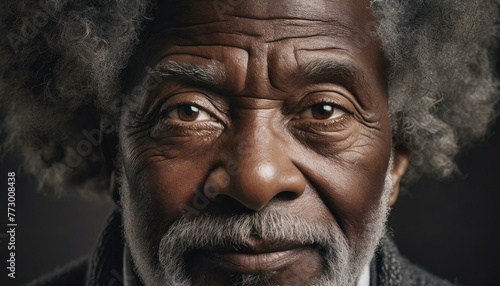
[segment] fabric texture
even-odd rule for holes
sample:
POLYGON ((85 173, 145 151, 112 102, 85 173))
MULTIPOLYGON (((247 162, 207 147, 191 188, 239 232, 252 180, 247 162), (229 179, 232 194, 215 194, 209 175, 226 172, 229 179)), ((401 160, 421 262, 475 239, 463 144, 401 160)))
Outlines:
MULTIPOLYGON (((125 280, 133 281, 138 285, 135 277, 123 277, 123 253, 125 242, 122 233, 122 226, 121 213, 117 211, 110 216, 98 242, 92 256, 86 259, 74 262, 64 269, 58 270, 27 285, 30 286, 119 286, 123 285, 125 280)), ((429 273, 408 261, 406 258, 402 257, 392 240, 385 236, 381 241, 370 266, 370 286, 451 286, 452 284, 429 273)))

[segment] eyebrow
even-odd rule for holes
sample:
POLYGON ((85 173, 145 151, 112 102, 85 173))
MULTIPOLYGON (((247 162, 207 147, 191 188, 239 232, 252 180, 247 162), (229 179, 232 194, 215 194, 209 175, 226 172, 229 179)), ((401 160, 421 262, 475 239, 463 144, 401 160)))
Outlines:
POLYGON ((354 93, 361 86, 366 86, 369 84, 360 69, 350 62, 344 61, 334 61, 322 59, 308 63, 298 74, 299 78, 303 78, 309 82, 315 83, 328 82, 333 82, 338 83, 346 87, 350 91, 354 93))
MULTIPOLYGON (((295 79, 301 81, 306 81, 306 83, 337 83, 343 86, 357 98, 361 100, 357 91, 363 86, 367 86, 368 82, 359 68, 349 61, 343 61, 322 59, 310 62, 296 73, 295 79)), ((174 61, 169 61, 166 63, 160 64, 152 71, 163 79, 172 78, 190 84, 196 84, 212 90, 219 91, 218 84, 223 82, 224 71, 214 65, 198 65, 174 61)))
POLYGON ((175 78, 181 81, 187 81, 191 83, 195 83, 208 86, 215 85, 213 84, 220 81, 222 71, 214 66, 209 65, 205 66, 194 65, 192 64, 173 61, 169 61, 169 62, 157 65, 153 72, 158 75, 162 78, 175 78))
MULTIPOLYGON (((157 89, 157 84, 162 85, 164 80, 168 78, 171 79, 189 84, 200 85, 204 87, 213 88, 221 79, 225 72, 215 65, 198 65, 174 61, 170 60, 170 61, 156 65, 154 69, 148 71, 149 78, 153 78, 156 82, 154 85, 153 90, 157 89)), ((156 97, 153 96, 154 92, 148 92, 151 90, 146 90, 147 95, 143 107, 152 105, 156 97)))

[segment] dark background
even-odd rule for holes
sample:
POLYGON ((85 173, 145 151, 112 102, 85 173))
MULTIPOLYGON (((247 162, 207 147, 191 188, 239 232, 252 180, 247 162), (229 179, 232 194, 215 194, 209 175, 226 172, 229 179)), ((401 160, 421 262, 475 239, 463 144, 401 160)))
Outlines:
MULTIPOLYGON (((425 179, 411 186, 407 192, 401 195, 392 212, 389 223, 391 232, 402 253, 431 272, 462 285, 500 285, 500 121, 499 119, 486 140, 464 151, 459 158, 459 165, 463 175, 442 182, 425 179)), ((0 164, 0 177, 3 182, 0 193, 1 216, 0 233, 1 285, 21 285, 76 258, 90 253, 106 218, 113 207, 112 202, 91 201, 74 198, 64 198, 58 199, 37 192, 32 179, 20 173, 16 177, 17 186, 16 203, 16 218, 18 225, 16 236, 16 280, 7 278, 7 243, 5 226, 7 222, 6 206, 7 202, 7 172, 17 170, 19 158, 8 156, 0 164)))

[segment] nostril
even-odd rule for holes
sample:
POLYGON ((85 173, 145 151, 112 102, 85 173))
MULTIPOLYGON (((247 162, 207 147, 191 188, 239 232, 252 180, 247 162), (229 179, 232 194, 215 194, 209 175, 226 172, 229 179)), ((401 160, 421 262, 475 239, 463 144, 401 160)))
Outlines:
POLYGON ((297 199, 300 195, 299 193, 292 191, 283 191, 279 193, 274 197, 274 199, 279 200, 288 201, 297 199))
POLYGON ((256 211, 247 207, 237 200, 231 196, 223 194, 219 194, 212 202, 211 207, 211 211, 215 213, 232 214, 236 215, 239 214, 252 213, 256 211))

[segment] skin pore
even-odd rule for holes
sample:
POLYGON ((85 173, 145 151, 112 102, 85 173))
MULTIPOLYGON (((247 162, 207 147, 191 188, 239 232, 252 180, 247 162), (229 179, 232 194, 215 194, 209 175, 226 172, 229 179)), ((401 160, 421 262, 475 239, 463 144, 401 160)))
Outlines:
POLYGON ((135 104, 122 116, 120 129, 121 191, 126 239, 139 274, 146 285, 266 285, 348 285, 354 283, 364 265, 368 264, 383 231, 389 201, 395 202, 399 181, 406 168, 408 154, 396 150, 391 164, 391 128, 388 115, 384 61, 376 40, 360 43, 359 36, 375 23, 367 1, 338 0, 320 1, 242 1, 221 17, 210 0, 161 3, 130 65, 131 82, 140 80, 149 66, 162 80, 159 85, 142 96, 134 98, 135 104))

